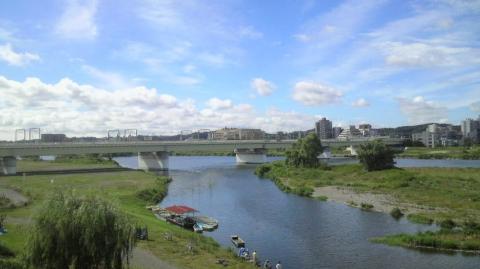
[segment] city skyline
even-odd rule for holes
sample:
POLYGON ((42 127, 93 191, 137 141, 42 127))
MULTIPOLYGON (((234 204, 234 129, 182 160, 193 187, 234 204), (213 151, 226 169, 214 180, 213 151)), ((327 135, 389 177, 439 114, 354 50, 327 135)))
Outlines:
POLYGON ((110 129, 136 128, 160 135, 174 134, 182 130, 214 129, 230 126, 258 128, 269 132, 313 129, 314 122, 326 116, 335 126, 370 123, 376 127, 391 127, 435 122, 458 124, 465 118, 477 118, 480 113, 480 57, 478 21, 480 6, 479 1, 361 1, 341 1, 324 3, 308 0, 278 5, 276 1, 230 1, 212 2, 207 6, 198 1, 131 1, 127 3, 90 0, 86 1, 20 1, 1 3, 0 16, 0 139, 13 139, 14 129, 38 127, 49 133, 65 133, 71 136, 98 136, 110 129))

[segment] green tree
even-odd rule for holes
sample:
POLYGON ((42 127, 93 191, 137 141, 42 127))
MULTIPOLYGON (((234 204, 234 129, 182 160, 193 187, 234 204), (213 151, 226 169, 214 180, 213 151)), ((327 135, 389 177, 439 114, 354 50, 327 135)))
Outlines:
POLYGON ((300 139, 295 143, 293 144, 291 149, 286 152, 286 163, 293 166, 298 167, 317 167, 319 163, 318 157, 323 151, 322 145, 320 140, 316 134, 312 133, 301 139, 300 139))
POLYGON ((383 170, 386 169, 393 168, 395 163, 394 160, 394 151, 392 150, 380 140, 376 140, 366 144, 360 145, 360 148, 358 152, 358 157, 360 161, 363 165, 367 171, 383 170))
POLYGON ((46 269, 85 269, 89 268, 100 269, 120 269, 129 264, 129 257, 135 244, 135 228, 124 214, 105 200, 93 196, 84 198, 73 195, 56 192, 38 212, 35 218, 32 232, 28 241, 25 256, 27 265, 31 268, 46 269))

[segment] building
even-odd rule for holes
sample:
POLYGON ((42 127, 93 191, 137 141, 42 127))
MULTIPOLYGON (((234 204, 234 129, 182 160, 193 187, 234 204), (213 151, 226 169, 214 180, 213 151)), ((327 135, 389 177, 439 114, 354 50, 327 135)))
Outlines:
POLYGON ((361 136, 361 134, 359 130, 354 127, 356 126, 352 125, 348 127, 350 128, 345 128, 339 135, 337 138, 340 140, 344 140, 344 141, 352 139, 352 138, 361 136))
POLYGON ((315 123, 315 131, 317 135, 320 139, 329 139, 333 137, 332 122, 324 117, 325 118, 323 118, 315 123))
POLYGON ((476 143, 480 143, 480 115, 478 120, 471 119, 467 119, 461 122, 461 131, 464 139, 468 138, 472 140, 472 142, 476 143))
POLYGON ((217 140, 260 140, 264 139, 264 133, 262 130, 258 129, 236 128, 228 128, 227 127, 214 131, 210 133, 210 139, 217 140))
POLYGON ((339 127, 333 127, 332 132, 333 136, 332 134, 332 138, 338 138, 338 137, 341 133, 343 130, 343 128, 339 127))
POLYGON ((51 143, 60 142, 64 142, 68 139, 67 138, 65 134, 41 134, 41 142, 51 143))
POLYGON ((372 126, 369 124, 360 124, 358 129, 362 135, 363 136, 371 136, 372 130, 372 126))
POLYGON ((451 125, 447 125, 441 126, 437 124, 429 124, 424 132, 412 133, 412 141, 418 141, 423 143, 427 147, 435 148, 441 146, 451 146, 458 145, 461 136, 455 128, 455 127, 451 125))

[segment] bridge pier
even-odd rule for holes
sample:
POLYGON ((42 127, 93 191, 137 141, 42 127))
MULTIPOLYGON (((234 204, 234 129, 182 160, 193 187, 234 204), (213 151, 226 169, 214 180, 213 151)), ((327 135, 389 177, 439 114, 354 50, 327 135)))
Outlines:
POLYGON ((149 171, 161 171, 168 170, 169 166, 169 153, 164 151, 160 151, 158 152, 142 152, 138 153, 138 168, 142 170, 149 171))
POLYGON ((6 156, 8 157, 0 157, 0 174, 3 175, 15 175, 17 171, 16 165, 17 161, 16 157, 6 156))
POLYGON ((239 164, 258 164, 265 163, 266 161, 266 150, 262 148, 252 149, 240 149, 236 148, 234 151, 236 154, 236 162, 239 164))

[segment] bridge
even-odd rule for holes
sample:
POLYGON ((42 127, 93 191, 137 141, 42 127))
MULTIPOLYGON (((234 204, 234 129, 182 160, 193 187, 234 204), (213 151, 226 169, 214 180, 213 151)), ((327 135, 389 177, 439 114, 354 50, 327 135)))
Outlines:
MULTIPOLYGON (((127 153, 138 153, 138 165, 140 169, 147 170, 167 170, 169 166, 168 159, 170 151, 179 153, 192 151, 201 152, 231 151, 236 153, 236 159, 237 163, 265 163, 266 153, 269 149, 289 149, 296 140, 188 140, 186 141, 133 141, 129 142, 111 141, 84 143, 10 143, 0 144, 0 174, 9 175, 16 174, 16 165, 17 157, 28 156, 34 156, 94 154, 127 153)), ((332 139, 322 140, 322 145, 329 147, 340 146, 353 146, 365 143, 378 138, 360 138, 352 140, 344 141, 332 139)), ((397 145, 401 144, 402 140, 382 137, 381 140, 390 145, 397 145)))

